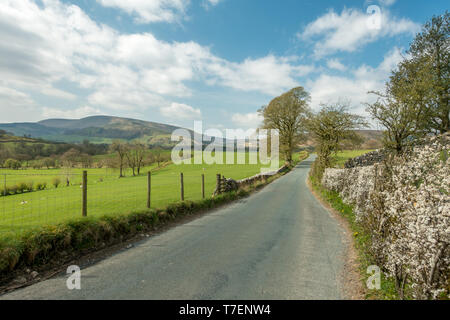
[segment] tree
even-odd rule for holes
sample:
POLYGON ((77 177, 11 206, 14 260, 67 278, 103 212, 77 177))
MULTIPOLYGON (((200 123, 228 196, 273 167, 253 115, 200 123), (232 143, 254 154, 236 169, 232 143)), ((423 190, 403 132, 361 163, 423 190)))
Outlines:
POLYGON ((61 160, 63 164, 63 166, 73 168, 80 160, 80 154, 79 150, 75 149, 76 148, 72 148, 67 151, 61 156, 61 160))
POLYGON ((339 102, 335 104, 322 105, 322 109, 316 114, 311 115, 307 122, 307 127, 310 133, 316 141, 317 145, 317 151, 319 160, 320 170, 332 166, 332 156, 337 154, 340 149, 341 142, 348 139, 353 140, 353 139, 358 140, 357 134, 354 130, 367 126, 367 124, 363 117, 349 113, 348 110, 349 106, 347 102, 339 102))
POLYGON ((18 170, 21 166, 21 162, 14 159, 7 159, 4 164, 4 167, 11 169, 18 170))
POLYGON ((114 140, 110 147, 110 151, 117 153, 119 170, 120 170, 119 178, 121 178, 125 175, 123 175, 123 170, 125 163, 126 156, 128 151, 128 149, 127 145, 123 142, 119 140, 114 140))
POLYGON ((361 149, 362 145, 365 141, 364 137, 356 133, 355 133, 341 140, 339 144, 339 149, 342 150, 354 150, 361 149))
POLYGON ((383 134, 383 145, 388 149, 395 150, 398 155, 403 152, 405 145, 411 140, 423 136, 426 132, 429 125, 430 112, 425 105, 428 97, 427 82, 428 80, 427 69, 425 61, 406 61, 399 64, 398 69, 391 74, 390 79, 386 84, 384 92, 375 91, 370 93, 377 95, 378 99, 375 103, 367 104, 367 112, 386 129, 383 134), (423 64, 422 67, 416 67, 419 63, 423 64))
POLYGON ((49 169, 56 166, 56 162, 55 159, 51 158, 47 158, 43 159, 43 165, 49 169))
POLYGON ((30 150, 33 157, 34 158, 38 156, 45 156, 44 153, 44 149, 45 145, 42 143, 35 143, 31 145, 31 150, 30 150))
POLYGON ((144 160, 146 149, 145 145, 144 145, 141 143, 136 143, 135 146, 135 153, 137 168, 137 174, 140 175, 141 168, 144 166, 144 160))
POLYGON ((145 162, 146 164, 150 166, 151 165, 156 162, 156 158, 154 154, 150 152, 149 152, 146 157, 145 162))
POLYGON ((450 42, 449 38, 450 30, 450 15, 448 11, 439 16, 435 16, 423 26, 422 31, 415 38, 410 47, 409 53, 412 55, 413 66, 420 68, 425 65, 427 69, 423 71, 427 76, 428 91, 426 105, 429 111, 430 118, 429 119, 431 129, 438 133, 444 133, 450 130, 450 110, 449 99, 450 47, 450 42))
POLYGON ((125 153, 129 167, 132 168, 133 176, 137 175, 136 174, 136 169, 139 176, 140 172, 140 171, 143 164, 146 147, 141 143, 133 143, 127 145, 128 152, 125 153))
POLYGON ((93 160, 91 155, 85 153, 81 153, 79 156, 79 161, 81 164, 83 168, 88 168, 92 167, 92 164, 93 160))
POLYGON ((160 164, 166 161, 169 161, 170 157, 170 154, 166 153, 165 153, 161 150, 157 150, 153 155, 153 157, 149 159, 154 162, 152 163, 156 162, 158 166, 159 168, 160 166, 160 164))
POLYGON ((272 100, 268 105, 263 107, 258 111, 264 120, 263 129, 276 129, 279 131, 280 139, 280 145, 281 151, 284 155, 287 162, 291 162, 293 149, 298 143, 303 135, 305 121, 309 112, 308 104, 310 97, 303 87, 297 87, 272 100))

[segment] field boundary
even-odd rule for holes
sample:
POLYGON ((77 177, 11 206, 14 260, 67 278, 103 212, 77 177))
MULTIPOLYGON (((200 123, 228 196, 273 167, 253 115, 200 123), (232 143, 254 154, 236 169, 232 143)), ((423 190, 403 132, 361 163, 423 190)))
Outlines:
POLYGON ((143 234, 156 231, 179 223, 188 217, 197 217, 219 207, 248 196, 274 181, 292 170, 298 162, 305 160, 310 155, 306 153, 285 171, 269 177, 266 179, 241 188, 237 191, 222 194, 212 198, 198 201, 188 201, 173 203, 164 208, 148 210, 115 216, 89 217, 85 219, 65 222, 57 225, 43 227, 0 242, 0 294, 41 281, 43 277, 33 278, 29 270, 37 271, 44 273, 49 270, 60 270, 55 273, 62 272, 61 267, 72 261, 92 253, 122 244, 143 234))

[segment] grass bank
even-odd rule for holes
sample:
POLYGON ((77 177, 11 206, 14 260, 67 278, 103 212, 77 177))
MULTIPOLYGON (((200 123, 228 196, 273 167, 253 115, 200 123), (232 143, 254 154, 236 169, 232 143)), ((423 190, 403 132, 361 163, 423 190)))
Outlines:
MULTIPOLYGON (((245 197, 286 173, 284 172, 269 178, 265 181, 258 181, 237 191, 220 195, 216 197, 203 200, 175 202, 159 209, 142 210, 130 213, 124 213, 111 215, 93 216, 69 220, 56 224, 38 227, 19 234, 14 234, 0 239, 0 285, 9 282, 23 272, 25 268, 41 269, 64 264, 84 254, 105 248, 109 246, 123 242, 145 232, 152 231, 187 216, 192 216, 241 198, 245 197)), ((307 158, 308 154, 304 152, 295 157, 295 164, 307 158)))

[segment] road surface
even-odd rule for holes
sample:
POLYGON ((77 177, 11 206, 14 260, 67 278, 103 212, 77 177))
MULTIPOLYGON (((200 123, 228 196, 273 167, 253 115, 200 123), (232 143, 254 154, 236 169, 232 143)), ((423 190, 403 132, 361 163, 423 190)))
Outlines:
POLYGON ((202 217, 135 244, 131 249, 123 250, 104 260, 81 270, 81 290, 68 290, 66 284, 67 275, 61 275, 0 297, 0 299, 244 299, 345 299, 340 280, 345 257, 344 231, 328 211, 321 206, 308 189, 306 179, 312 161, 311 157, 299 165, 290 173, 282 177, 250 197, 214 211, 202 217))

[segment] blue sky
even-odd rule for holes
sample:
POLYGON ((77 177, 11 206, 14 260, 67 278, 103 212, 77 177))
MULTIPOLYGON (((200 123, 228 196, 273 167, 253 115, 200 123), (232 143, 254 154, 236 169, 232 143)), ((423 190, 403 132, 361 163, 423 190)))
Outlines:
POLYGON ((316 111, 322 103, 331 103, 341 100, 350 100, 354 113, 365 115, 363 103, 373 101, 367 91, 381 89, 390 72, 402 58, 415 34, 432 15, 444 13, 447 1, 365 0, 330 1, 294 0, 95 0, 1 0, 0 8, 0 122, 38 121, 47 118, 76 118, 99 114, 122 116, 192 127, 194 120, 204 120, 204 127, 231 128, 256 127, 260 121, 256 111, 276 96, 295 86, 303 86, 311 95, 311 107, 316 111), (375 6, 376 11, 367 12, 369 6, 375 6))

